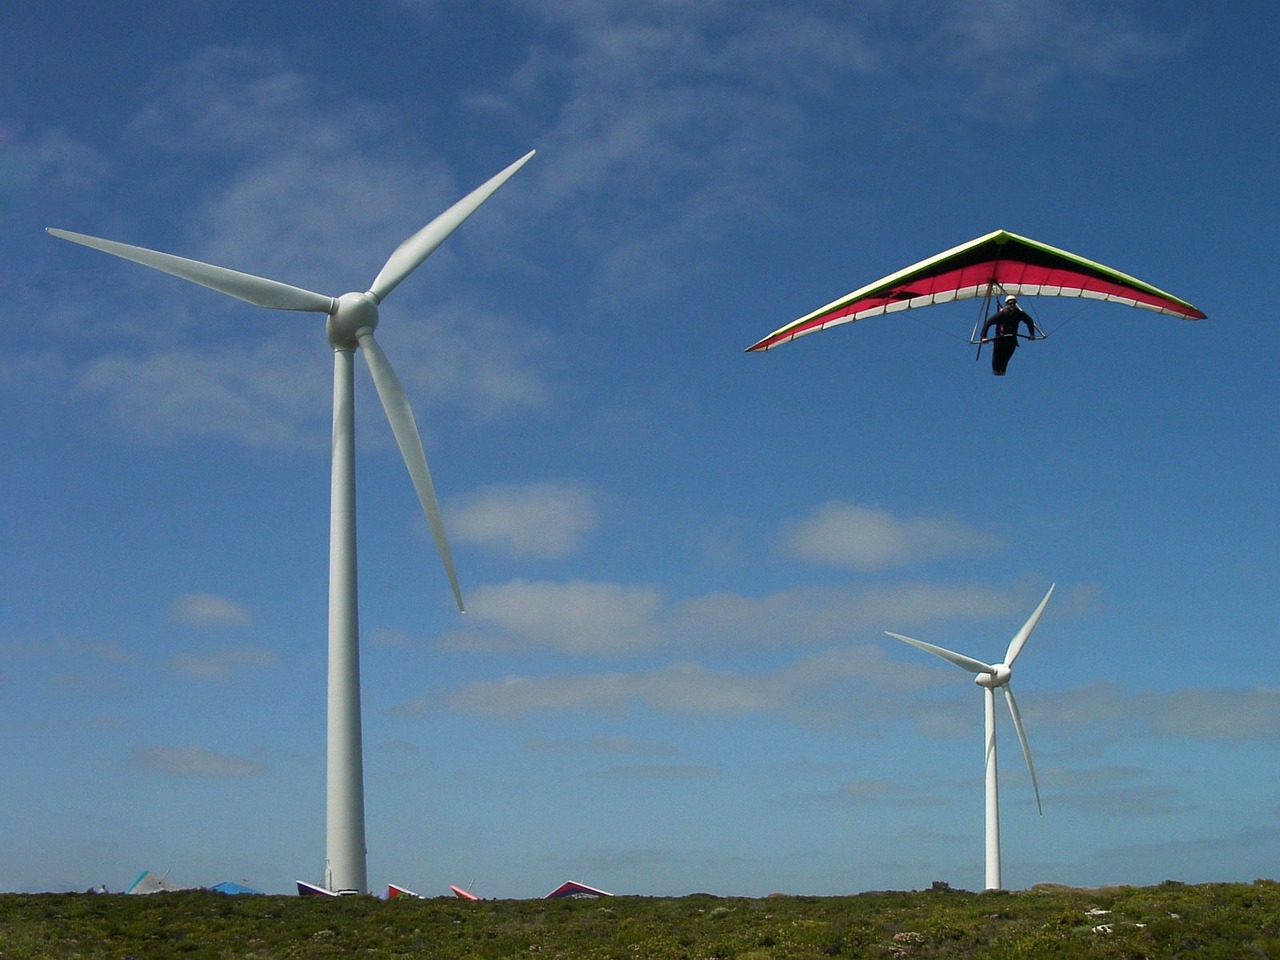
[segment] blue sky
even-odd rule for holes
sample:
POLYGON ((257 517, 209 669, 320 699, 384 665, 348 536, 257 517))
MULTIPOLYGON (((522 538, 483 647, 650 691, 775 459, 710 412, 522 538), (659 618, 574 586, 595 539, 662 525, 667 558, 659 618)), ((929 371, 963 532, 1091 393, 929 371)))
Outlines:
POLYGON ((363 364, 357 372, 360 587, 370 882, 438 894, 457 882, 486 897, 539 896, 570 877, 620 893, 820 894, 982 883, 982 698, 965 673, 883 636, 892 629, 994 661, 1052 582, 1059 588, 1018 663, 1015 682, 1045 801, 1039 818, 1006 715, 1000 728, 1005 885, 1247 880, 1274 874, 1280 851, 1280 669, 1274 293, 1279 215, 1273 2, 1237 2, 1228 17, 1189 3, 971 0, 939 4, 529 0, 130 4, 48 1, 0 13, 0 282, 8 340, 0 382, 6 425, 0 589, 0 890, 121 889, 146 867, 190 885, 237 879, 276 893, 321 876, 324 852, 324 713, 330 351, 316 316, 268 312, 45 235, 51 225, 174 252, 333 294, 366 288, 395 245, 531 147, 539 153, 385 303, 378 337, 415 404, 469 609, 460 617, 363 364), (743 349, 780 325, 890 271, 1000 227, 1106 262, 1193 302, 1210 316, 1197 324, 1106 304, 1044 299, 1031 305, 1051 339, 1021 349, 1002 380, 973 358, 974 302, 843 326, 756 356, 743 349))

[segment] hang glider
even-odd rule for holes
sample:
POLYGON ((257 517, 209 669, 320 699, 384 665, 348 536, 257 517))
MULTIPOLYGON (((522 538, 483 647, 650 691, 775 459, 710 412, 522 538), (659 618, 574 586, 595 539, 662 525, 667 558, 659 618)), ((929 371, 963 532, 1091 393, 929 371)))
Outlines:
POLYGON ((144 869, 124 893, 131 895, 146 895, 161 892, 173 892, 188 889, 168 879, 168 870, 162 875, 144 869))
POLYGON ((568 881, 546 895, 545 899, 611 897, 611 893, 574 881, 568 881))
POLYGON ((384 898, 388 900, 400 898, 417 899, 426 899, 419 894, 404 887, 394 884, 389 883, 384 898))
POLYGON ((343 895, 351 895, 357 891, 349 891, 345 894, 337 891, 332 891, 325 887, 299 880, 296 883, 298 895, 305 897, 321 897, 334 898, 343 895))
POLYGON ((1136 278, 1080 256, 1004 230, 998 230, 921 261, 860 288, 780 328, 746 349, 750 352, 764 351, 828 327, 909 309, 966 299, 1013 295, 1071 297, 1108 301, 1190 320, 1205 319, 1206 315, 1192 304, 1136 278))

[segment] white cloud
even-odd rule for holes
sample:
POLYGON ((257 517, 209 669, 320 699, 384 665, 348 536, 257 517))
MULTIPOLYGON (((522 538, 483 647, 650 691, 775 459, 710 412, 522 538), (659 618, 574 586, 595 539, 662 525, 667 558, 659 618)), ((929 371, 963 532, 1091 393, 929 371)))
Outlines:
POLYGON ((563 557, 578 550, 586 536, 595 530, 600 520, 600 496, 582 485, 564 482, 521 485, 496 485, 481 489, 450 503, 448 511, 450 534, 460 542, 499 548, 516 557, 563 557))
MULTIPOLYGON (((772 670, 749 672, 713 668, 687 661, 640 671, 508 677, 497 681, 475 681, 455 688, 439 700, 462 714, 514 718, 545 713, 581 712, 611 717, 639 709, 668 715, 740 717, 759 713, 822 729, 872 728, 885 723, 910 724, 927 737, 978 738, 981 728, 979 702, 972 685, 942 679, 943 673, 926 662, 918 664, 889 659, 881 645, 869 644, 818 652, 772 670), (927 687, 947 691, 942 698, 923 694, 927 687)), ((1280 743, 1280 690, 1221 688, 1164 692, 1130 692, 1107 682, 1052 692, 1019 690, 1019 703, 1032 743, 1056 742, 1059 756, 1075 742, 1145 741, 1152 737, 1213 743, 1280 743)), ((1079 809, 1101 805, 1126 794, 1165 808, 1176 807, 1176 797, 1133 768, 1110 767, 1087 774, 1064 774, 1049 766, 1046 778, 1079 809)), ((826 798, 843 804, 872 799, 869 794, 893 785, 863 783, 826 798)), ((399 710, 405 715, 424 711, 428 704, 423 700, 399 710)))
POLYGON ((284 349, 284 343, 268 342, 196 351, 177 347, 150 353, 110 353, 93 358, 76 371, 72 395, 94 402, 120 433, 149 442, 163 442, 187 435, 233 437, 253 447, 318 447, 324 438, 327 384, 325 374, 315 364, 313 355, 284 349))
POLYGON ((518 580, 502 585, 479 588, 471 593, 468 616, 483 626, 480 632, 457 632, 446 638, 447 646, 476 649, 491 646, 494 638, 485 634, 485 630, 499 631, 499 644, 549 648, 578 654, 614 654, 647 649, 658 643, 657 618, 663 603, 661 593, 655 588, 577 581, 562 583, 518 580))
POLYGON ((831 500, 817 509, 810 516, 793 523, 784 535, 786 546, 796 556, 812 562, 865 571, 879 570, 933 560, 954 554, 989 551, 997 545, 995 538, 955 519, 922 517, 898 518, 883 510, 831 500))
POLYGON ((183 623, 193 626, 211 628, 248 625, 250 621, 249 613, 243 606, 225 597, 212 594, 193 593, 181 595, 172 602, 171 611, 174 618, 183 623))
POLYGON ((145 770, 177 777, 205 779, 240 779, 260 775, 266 769, 260 763, 231 755, 218 753, 197 745, 169 748, 161 747, 141 748, 134 752, 132 759, 133 764, 145 770))
POLYGON ((693 663, 678 663, 660 669, 633 674, 614 673, 590 675, 539 677, 510 677, 498 682, 471 682, 450 693, 445 700, 453 708, 465 713, 498 716, 516 716, 545 711, 582 710, 606 714, 622 712, 638 704, 660 712, 739 715, 776 709, 780 704, 768 678, 714 671, 693 663))
POLYGON ((755 598, 729 592, 709 594, 683 602, 669 620, 670 635, 675 642, 696 647, 802 647, 848 639, 889 629, 904 629, 926 623, 949 620, 981 620, 1016 612, 1020 599, 1016 594, 979 584, 947 585, 911 582, 881 587, 843 586, 797 588, 755 598))
POLYGON ((1214 743, 1255 741, 1280 745, 1280 689, 1268 688, 1243 689, 1212 687, 1166 691, 1129 692, 1114 682, 1099 681, 1080 688, 1039 698, 1034 705, 1020 704, 1024 713, 1036 716, 1038 721, 1085 732, 1103 733, 1108 741, 1152 736, 1214 743))
POLYGON ((824 645, 890 629, 902 630, 933 622, 952 620, 975 621, 1018 614, 1026 604, 1025 595, 980 584, 907 583, 882 587, 845 586, 798 588, 758 597, 722 591, 671 604, 660 588, 585 581, 517 581, 476 589, 469 598, 468 628, 451 632, 441 641, 446 648, 473 651, 549 650, 578 655, 618 655, 677 646, 683 650, 799 648, 824 645))
POLYGON ((749 673, 713 669, 696 663, 679 662, 651 670, 538 677, 514 676, 495 682, 470 682, 448 693, 444 699, 449 707, 467 714, 514 717, 543 712, 580 711, 609 715, 641 707, 661 713, 682 715, 735 716, 757 713, 781 715, 819 725, 867 717, 905 687, 919 683, 918 668, 891 663, 879 647, 865 646, 815 654, 773 671, 749 673), (865 693, 853 702, 846 696, 851 684, 865 693), (840 696, 827 698, 833 690, 843 691, 840 696))

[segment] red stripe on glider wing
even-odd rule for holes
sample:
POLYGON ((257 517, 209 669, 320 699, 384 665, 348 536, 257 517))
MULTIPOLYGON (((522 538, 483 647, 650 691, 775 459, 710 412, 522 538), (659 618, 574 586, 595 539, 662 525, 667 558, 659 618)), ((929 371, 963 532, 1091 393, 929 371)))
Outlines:
POLYGON ((1018 292, 1033 295, 1067 296, 1092 294, 1102 297, 1131 301, 1136 305, 1190 319, 1205 319, 1205 314, 1181 301, 1116 280, 1109 280, 1068 268, 1057 268, 1005 260, 995 264, 995 281, 1005 288, 1018 288, 1018 292))

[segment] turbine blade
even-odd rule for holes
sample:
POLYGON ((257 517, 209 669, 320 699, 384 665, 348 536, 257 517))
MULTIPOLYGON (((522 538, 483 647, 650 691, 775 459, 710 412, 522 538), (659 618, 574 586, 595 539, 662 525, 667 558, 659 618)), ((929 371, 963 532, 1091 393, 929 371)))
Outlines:
POLYGON ((233 270, 140 247, 54 228, 46 228, 51 235, 141 264, 201 285, 259 306, 286 310, 331 313, 336 303, 334 298, 297 287, 233 270))
POLYGON ((482 204, 534 155, 535 151, 530 152, 474 190, 405 241, 393 252, 372 284, 368 292, 380 303, 448 237, 462 222, 482 204))
POLYGON ((414 485, 426 519, 429 525, 460 611, 465 609, 450 550, 439 505, 426 461, 418 429, 404 389, 371 332, 366 329, 358 338, 380 398, 414 485))
POLYGON ((1053 583, 1041 602, 1020 630, 1011 641, 1004 661, 1006 665, 1012 666, 1038 622, 1057 585, 1053 583))
POLYGON ((966 656, 929 643, 887 631, 887 635, 906 643, 910 644, 948 661, 974 674, 989 673, 995 673, 994 666, 966 656))
POLYGON ((1043 815, 1039 791, 1029 745, 1019 710, 1010 687, 1006 684, 1003 688, 1017 735, 1019 739, 1032 783, 1039 813, 1043 815))

